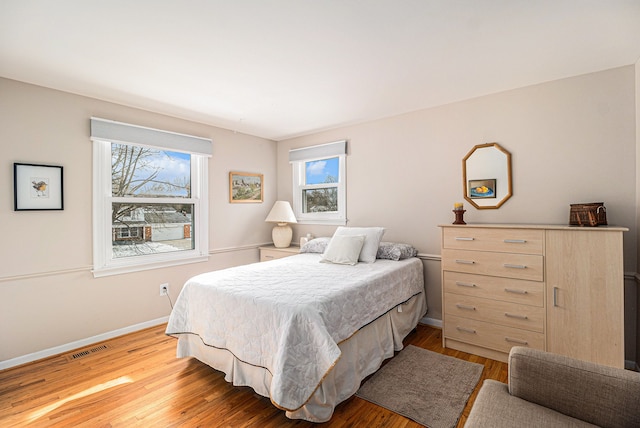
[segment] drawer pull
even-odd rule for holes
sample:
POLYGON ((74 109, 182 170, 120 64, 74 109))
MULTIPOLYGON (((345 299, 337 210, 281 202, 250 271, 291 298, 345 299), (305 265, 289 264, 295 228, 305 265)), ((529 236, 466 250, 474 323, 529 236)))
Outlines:
POLYGON ((456 326, 456 328, 458 331, 472 334, 476 334, 476 330, 473 329, 456 326))
POLYGON ((528 294, 528 291, 524 290, 515 289, 505 288, 505 292, 517 294, 519 294, 523 295, 528 294))
POLYGON ((472 237, 455 237, 455 240, 460 241, 472 241, 475 239, 472 237))
POLYGON ((458 304, 456 304, 456 307, 460 309, 467 310, 476 310, 476 307, 468 305, 458 304))
POLYGON ((553 287, 553 306, 556 307, 558 306, 558 287, 553 287))
POLYGON ((528 342, 524 340, 517 339, 506 337, 505 336, 505 341, 512 343, 515 343, 521 345, 528 345, 528 342))
POLYGON ((457 281, 455 283, 457 286, 473 288, 474 287, 476 287, 476 284, 472 283, 468 283, 457 281))
POLYGON ((506 263, 502 265, 506 268, 522 269, 526 269, 528 267, 525 265, 523 265, 507 264, 506 263))
POLYGON ((505 316, 510 318, 514 318, 519 319, 526 320, 529 318, 525 315, 516 314, 506 313, 505 313, 505 316))
POLYGON ((527 242, 526 240, 518 239, 504 239, 504 243, 516 243, 523 244, 527 242))
POLYGON ((456 259, 455 262, 461 264, 474 264, 475 262, 476 261, 468 260, 456 259))

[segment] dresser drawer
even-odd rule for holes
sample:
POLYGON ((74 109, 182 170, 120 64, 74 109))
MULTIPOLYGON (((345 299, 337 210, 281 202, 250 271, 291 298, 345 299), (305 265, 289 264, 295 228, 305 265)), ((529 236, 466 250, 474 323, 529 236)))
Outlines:
POLYGON ((298 249, 293 247, 289 247, 284 249, 260 248, 260 262, 267 261, 282 258, 294 255, 299 253, 298 249))
POLYGON ((442 248, 514 253, 543 255, 544 242, 544 230, 531 229, 505 228, 497 228, 491 229, 467 227, 444 227, 442 237, 443 239, 442 248))
POLYGON ((518 254, 447 249, 442 249, 442 269, 446 271, 452 271, 510 278, 538 281, 543 281, 543 255, 518 254))
POLYGON ((489 298, 502 301, 544 307, 544 285, 540 282, 472 274, 457 272, 443 271, 443 284, 444 292, 458 294, 475 297, 489 298))
POLYGON ((508 353, 513 346, 524 346, 538 349, 545 350, 545 338, 544 334, 470 319, 453 316, 447 314, 444 325, 444 337, 508 353))
POLYGON ((458 317, 473 319, 543 333, 544 327, 545 309, 540 307, 473 297, 449 293, 445 293, 445 312, 447 316, 452 315, 458 317))

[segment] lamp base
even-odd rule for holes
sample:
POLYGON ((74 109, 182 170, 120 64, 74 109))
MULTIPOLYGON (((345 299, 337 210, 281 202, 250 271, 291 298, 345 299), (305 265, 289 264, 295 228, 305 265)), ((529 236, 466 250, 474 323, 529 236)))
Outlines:
POLYGON ((293 234, 292 228, 286 223, 278 223, 278 225, 273 227, 272 234, 272 238, 275 248, 285 248, 290 246, 293 234))

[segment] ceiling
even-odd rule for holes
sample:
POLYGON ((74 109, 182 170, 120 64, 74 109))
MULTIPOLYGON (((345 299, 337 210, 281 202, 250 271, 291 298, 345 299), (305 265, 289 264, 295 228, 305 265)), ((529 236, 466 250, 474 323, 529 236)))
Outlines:
POLYGON ((529 85, 636 63, 640 57, 640 0, 184 0, 0 0, 0 76, 179 117, 278 141, 340 126, 368 121, 529 85))

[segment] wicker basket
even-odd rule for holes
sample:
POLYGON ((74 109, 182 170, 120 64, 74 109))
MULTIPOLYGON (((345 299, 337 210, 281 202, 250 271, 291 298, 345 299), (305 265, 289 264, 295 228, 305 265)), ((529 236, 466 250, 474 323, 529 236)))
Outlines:
POLYGON ((607 225, 606 213, 606 209, 603 202, 595 202, 593 203, 570 204, 570 225, 577 226, 582 226, 593 227, 601 225, 607 225))

